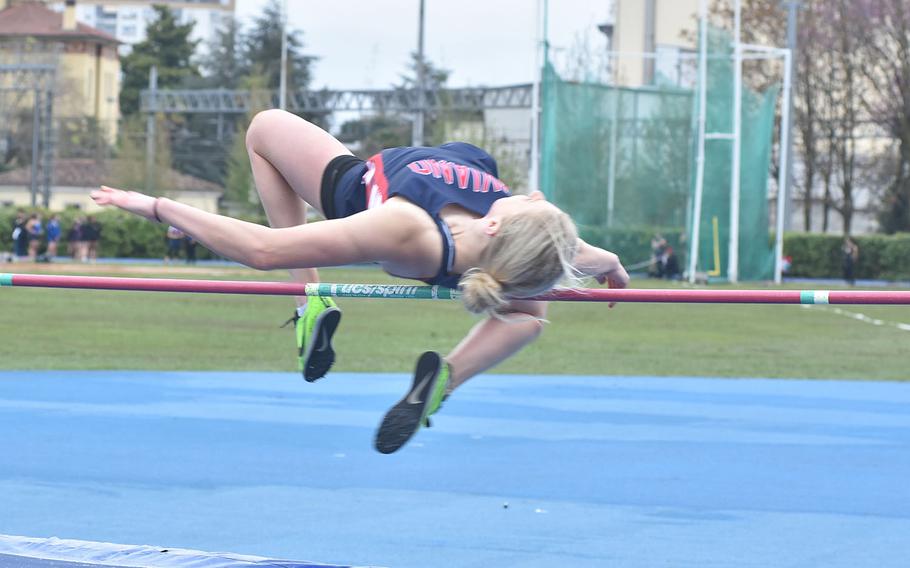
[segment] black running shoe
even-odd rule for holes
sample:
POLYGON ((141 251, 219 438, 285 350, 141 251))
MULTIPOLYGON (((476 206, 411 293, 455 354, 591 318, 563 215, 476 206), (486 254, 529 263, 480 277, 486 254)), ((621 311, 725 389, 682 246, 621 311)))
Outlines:
POLYGON ((375 447, 380 453, 389 454, 401 448, 417 431, 422 426, 430 426, 429 416, 438 410, 446 396, 446 389, 450 374, 449 366, 437 352, 425 352, 418 360, 411 387, 407 394, 387 412, 376 434, 375 447))

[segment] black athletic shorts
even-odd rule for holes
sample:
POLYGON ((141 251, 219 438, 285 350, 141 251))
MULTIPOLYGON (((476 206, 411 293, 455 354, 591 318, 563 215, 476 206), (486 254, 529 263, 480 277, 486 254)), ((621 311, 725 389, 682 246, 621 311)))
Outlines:
POLYGON ((362 179, 367 170, 366 161, 351 155, 340 155, 331 160, 323 173, 320 196, 323 212, 327 219, 333 219, 346 217, 362 211, 366 209, 366 194, 362 179))

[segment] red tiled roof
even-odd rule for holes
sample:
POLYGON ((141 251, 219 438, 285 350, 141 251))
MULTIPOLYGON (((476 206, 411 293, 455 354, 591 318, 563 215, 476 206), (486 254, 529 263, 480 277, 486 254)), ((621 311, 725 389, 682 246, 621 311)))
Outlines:
POLYGON ((63 14, 49 9, 42 4, 35 2, 26 2, 17 4, 0 11, 0 37, 34 37, 68 39, 91 39, 105 43, 120 43, 115 37, 85 24, 77 22, 75 30, 63 30, 63 14))
MULTIPOLYGON (((111 160, 100 162, 93 159, 80 159, 58 159, 54 161, 54 169, 53 186, 58 187, 96 187, 104 183, 111 183, 111 170, 117 160, 111 160)), ((217 184, 192 176, 183 174, 171 169, 168 177, 170 181, 167 189, 179 191, 206 191, 222 193, 223 189, 217 184)), ((0 186, 25 185, 30 184, 31 174, 30 167, 23 167, 0 173, 0 186)))

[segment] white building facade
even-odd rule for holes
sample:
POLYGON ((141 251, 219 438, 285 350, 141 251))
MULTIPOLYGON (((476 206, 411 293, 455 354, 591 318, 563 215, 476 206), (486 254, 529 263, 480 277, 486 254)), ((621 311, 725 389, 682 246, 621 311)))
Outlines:
MULTIPOLYGON (((112 35, 122 42, 121 53, 127 53, 133 45, 146 39, 146 29, 149 23, 155 19, 153 5, 159 4, 168 6, 176 15, 181 24, 194 23, 191 39, 200 41, 200 47, 204 52, 207 43, 215 38, 216 32, 234 16, 235 8, 235 0, 76 0, 76 16, 77 20, 112 35)), ((65 4, 61 1, 49 3, 51 8, 62 12, 65 4)))

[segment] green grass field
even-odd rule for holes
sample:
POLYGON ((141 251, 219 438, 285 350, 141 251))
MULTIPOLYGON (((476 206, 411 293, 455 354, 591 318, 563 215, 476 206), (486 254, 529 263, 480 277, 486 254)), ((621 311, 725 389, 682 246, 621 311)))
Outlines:
MULTIPOLYGON (((908 377, 906 354, 910 334, 891 325, 875 326, 833 313, 831 307, 627 304, 609 310, 605 304, 553 303, 550 309, 550 323, 537 343, 493 371, 501 373, 873 379, 902 380, 908 377)), ((6 288, 0 289, 0 369, 288 370, 294 370, 293 336, 290 328, 278 328, 292 314, 291 298, 219 295, 6 288)), ((477 320, 465 312, 457 302, 351 299, 341 302, 345 314, 336 341, 338 371, 409 372, 418 353, 428 349, 448 351, 477 320)), ((284 280, 283 273, 260 273, 245 269, 191 270, 158 266, 140 267, 142 275, 109 266, 54 265, 40 270, 80 274, 217 279, 284 280)), ((396 282, 376 269, 324 269, 322 279, 328 282, 396 282)), ((851 307, 847 309, 890 322, 910 322, 910 309, 899 307, 851 307)), ((3 271, 36 271, 36 265, 7 265, 3 271)), ((633 281, 635 287, 667 286, 667 282, 633 281)))

